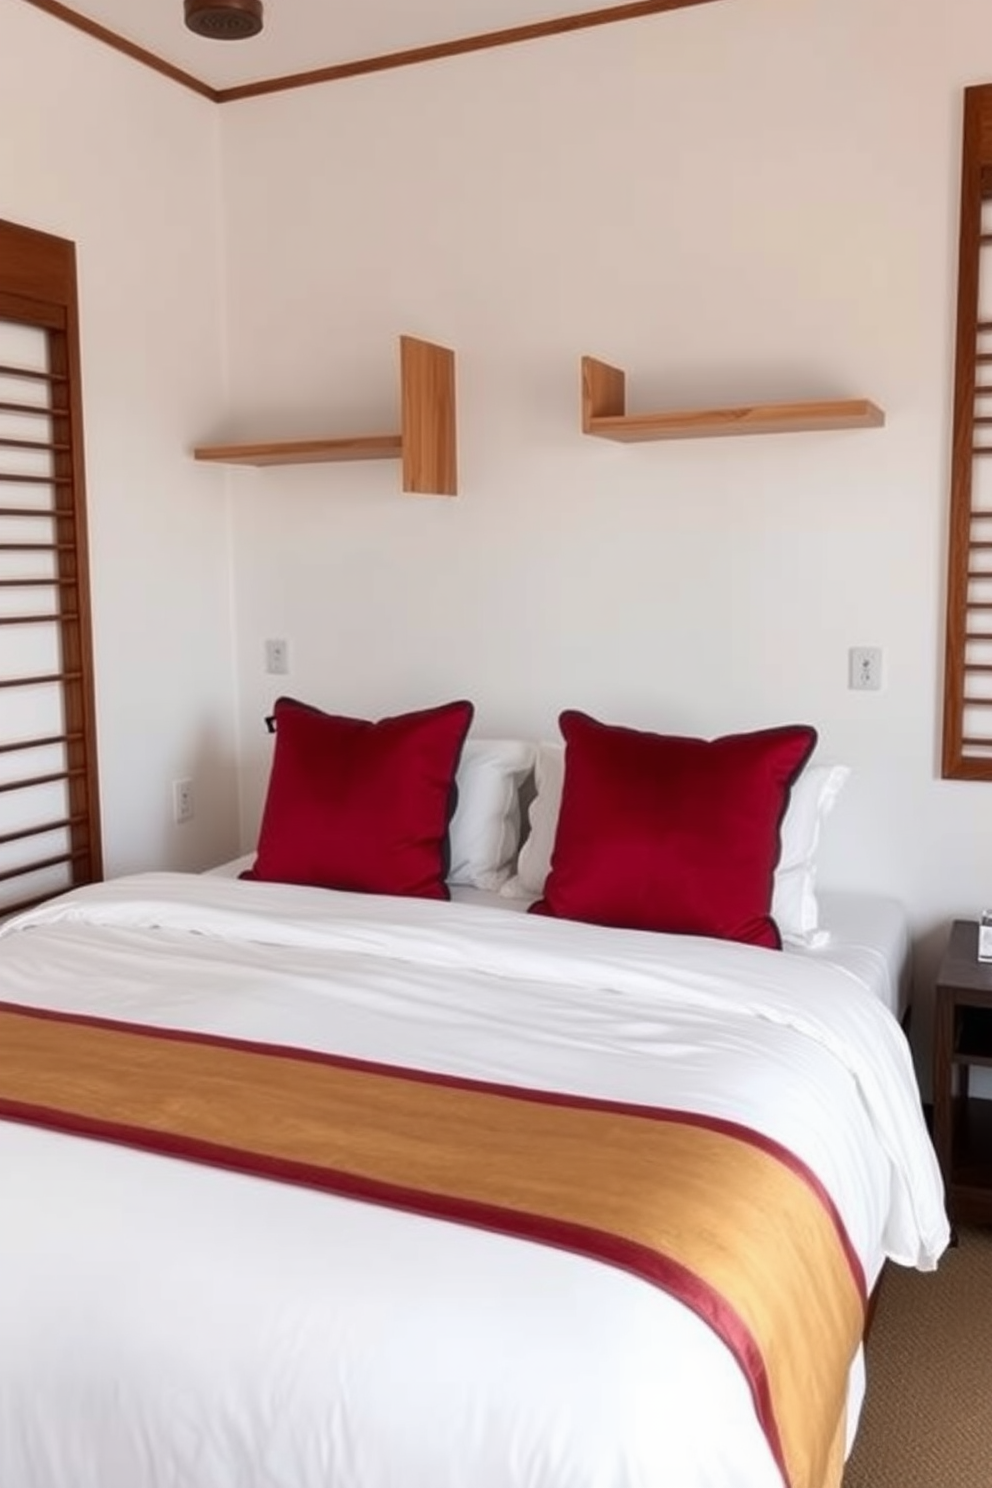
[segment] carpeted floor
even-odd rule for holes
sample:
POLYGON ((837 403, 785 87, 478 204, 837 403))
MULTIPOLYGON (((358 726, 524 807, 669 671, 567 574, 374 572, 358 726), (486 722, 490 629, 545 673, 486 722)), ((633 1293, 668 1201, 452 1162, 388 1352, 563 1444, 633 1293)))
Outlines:
POLYGON ((936 1273, 922 1274, 891 1265, 887 1270, 867 1346, 868 1389, 858 1436, 844 1476, 843 1488, 992 1488, 992 1229, 962 1228, 958 1246, 945 1252, 936 1273))

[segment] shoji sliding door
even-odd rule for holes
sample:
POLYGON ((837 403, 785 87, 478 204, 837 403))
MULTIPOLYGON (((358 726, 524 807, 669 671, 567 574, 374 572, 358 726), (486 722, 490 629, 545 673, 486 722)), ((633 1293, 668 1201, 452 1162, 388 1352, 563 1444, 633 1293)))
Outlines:
POLYGON ((0 221, 0 916, 102 875, 86 537, 75 256, 73 243, 0 221))

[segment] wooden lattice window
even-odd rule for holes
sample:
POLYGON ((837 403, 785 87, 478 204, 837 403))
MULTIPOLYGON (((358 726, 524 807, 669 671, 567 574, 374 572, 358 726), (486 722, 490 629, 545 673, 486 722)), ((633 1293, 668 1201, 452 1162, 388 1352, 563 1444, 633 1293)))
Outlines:
POLYGON ((960 220, 958 297, 948 559, 942 772, 945 777, 992 780, 992 84, 965 89, 960 220))
POLYGON ((102 874, 86 532, 77 297, 74 244, 0 220, 0 915, 33 904, 69 887, 99 879, 102 874))

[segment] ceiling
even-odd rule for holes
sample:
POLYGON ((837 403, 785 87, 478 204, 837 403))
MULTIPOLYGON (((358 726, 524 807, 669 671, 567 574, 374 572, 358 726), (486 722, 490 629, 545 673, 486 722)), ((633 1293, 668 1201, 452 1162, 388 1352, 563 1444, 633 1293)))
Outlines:
POLYGON ((707 0, 658 0, 657 4, 591 3, 562 0, 415 0, 265 0, 265 24, 261 35, 248 40, 220 41, 200 38, 185 29, 181 0, 25 0, 64 22, 91 22, 212 89, 220 90, 358 62, 396 52, 457 41, 465 38, 584 15, 604 22, 624 20, 645 13, 701 3, 707 0))

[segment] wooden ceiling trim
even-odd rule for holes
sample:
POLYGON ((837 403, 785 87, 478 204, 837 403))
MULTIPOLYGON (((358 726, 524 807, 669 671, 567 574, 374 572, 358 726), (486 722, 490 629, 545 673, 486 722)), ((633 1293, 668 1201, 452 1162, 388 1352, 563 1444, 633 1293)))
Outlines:
POLYGON ((642 18, 669 11, 712 2, 712 0, 640 0, 640 2, 614 6, 419 47, 357 60, 300 73, 217 90, 219 102, 225 103, 267 94, 425 63, 624 21, 642 18))
POLYGON ((530 41, 710 3, 715 0, 645 0, 587 11, 547 20, 360 59, 303 72, 220 89, 216 89, 90 19, 57 0, 25 0, 29 4, 66 23, 212 101, 225 103, 419 64, 530 41))
POLYGON ((28 4, 81 31, 104 44, 213 102, 219 102, 218 91, 195 77, 116 33, 56 0, 25 0, 28 4))

